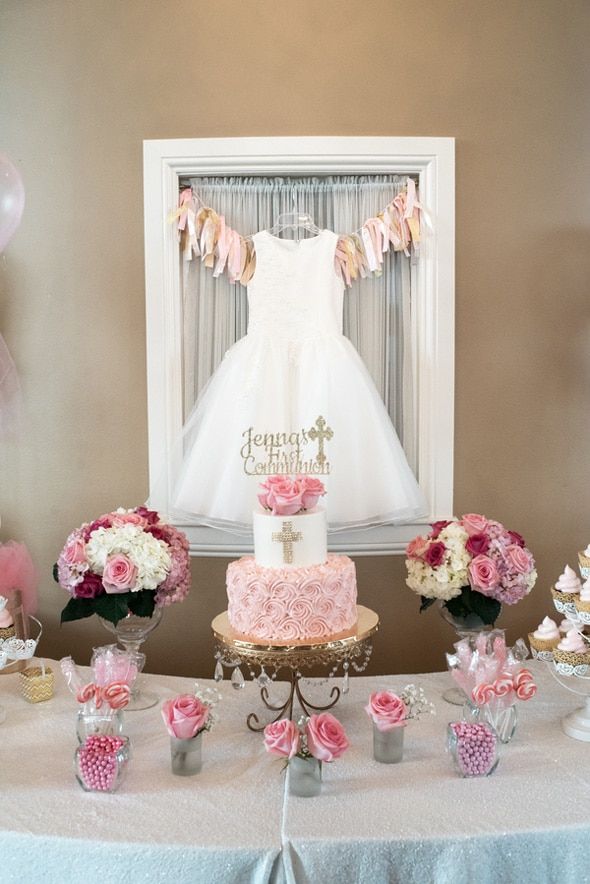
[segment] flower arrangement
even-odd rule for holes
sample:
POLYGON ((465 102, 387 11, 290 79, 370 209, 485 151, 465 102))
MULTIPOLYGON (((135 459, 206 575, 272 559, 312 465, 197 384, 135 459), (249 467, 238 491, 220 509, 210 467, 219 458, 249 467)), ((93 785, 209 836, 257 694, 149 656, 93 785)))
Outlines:
POLYGON ((530 592, 536 582, 537 574, 533 557, 520 534, 506 529, 502 524, 478 514, 466 514, 458 520, 434 522, 430 534, 413 538, 406 549, 407 585, 421 597, 421 612, 440 598, 452 617, 463 618, 475 613, 485 624, 493 624, 499 615, 502 603, 513 605, 530 592))
POLYGON ((195 685, 195 692, 191 694, 182 694, 163 703, 161 712, 167 730, 170 736, 182 740, 192 739, 204 731, 210 731, 217 720, 216 714, 212 711, 219 699, 219 694, 213 689, 200 690, 198 685, 195 685))
POLYGON ((340 757, 350 746, 344 729, 340 722, 330 713, 321 713, 301 718, 298 724, 289 719, 281 719, 266 726, 264 730, 264 744, 267 751, 271 754, 286 758, 287 762, 296 756, 303 758, 314 758, 320 761, 331 762, 340 757))
POLYGON ((281 516, 297 514, 315 507, 320 497, 326 493, 323 483, 318 479, 309 476, 299 475, 292 479, 288 476, 274 475, 267 478, 265 482, 260 484, 260 491, 257 496, 260 503, 263 508, 272 512, 272 514, 281 516))
POLYGON ((101 516, 93 522, 84 524, 70 534, 54 568, 54 579, 72 596, 60 615, 62 622, 84 618, 95 613, 115 624, 129 613, 144 617, 151 617, 155 606, 162 607, 184 600, 190 588, 189 545, 184 534, 161 520, 158 513, 142 506, 134 509, 119 509, 101 516))
POLYGON ((428 700, 422 688, 418 688, 413 684, 407 684, 399 696, 392 691, 374 692, 370 695, 368 704, 364 707, 367 714, 373 721, 378 730, 385 732, 398 727, 404 727, 409 720, 417 719, 423 714, 435 714, 434 705, 428 700))

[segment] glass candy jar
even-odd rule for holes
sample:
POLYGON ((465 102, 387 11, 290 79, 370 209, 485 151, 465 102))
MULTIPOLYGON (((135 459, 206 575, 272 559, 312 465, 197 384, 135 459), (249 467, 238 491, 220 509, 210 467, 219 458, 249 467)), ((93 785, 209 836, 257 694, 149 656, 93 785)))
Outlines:
POLYGON ((506 702, 503 697, 496 697, 479 707, 469 701, 464 706, 463 714, 464 720, 473 722, 484 721, 492 727, 501 743, 506 744, 511 741, 515 733, 517 725, 517 709, 514 702, 506 702))
POLYGON ((202 767, 202 730, 195 737, 188 739, 181 739, 174 737, 170 737, 171 761, 172 773, 181 776, 189 776, 199 773, 202 767))
POLYGON ((449 723, 447 731, 447 749, 451 753, 457 770, 462 777, 488 776, 494 772, 498 764, 497 739, 495 732, 490 726, 482 722, 472 722, 461 721, 449 723))
POLYGON ((373 752, 374 758, 377 762, 389 764, 401 762, 403 757, 404 736, 405 726, 398 726, 386 731, 380 730, 373 721, 373 752))
POLYGON ((290 794, 301 797, 312 797, 321 794, 322 772, 322 762, 312 756, 304 757, 296 755, 289 761, 289 790, 290 794))
POLYGON ((123 713, 122 709, 114 710, 107 708, 104 712, 97 710, 90 712, 85 711, 81 708, 78 712, 76 731, 79 743, 83 744, 89 736, 96 735, 102 736, 109 735, 120 736, 123 732, 123 713))
POLYGON ((107 792, 111 793, 117 790, 125 774, 130 756, 130 749, 128 737, 111 736, 107 735, 100 736, 95 734, 87 737, 84 743, 76 749, 74 759, 74 767, 76 776, 82 788, 89 792, 107 792))

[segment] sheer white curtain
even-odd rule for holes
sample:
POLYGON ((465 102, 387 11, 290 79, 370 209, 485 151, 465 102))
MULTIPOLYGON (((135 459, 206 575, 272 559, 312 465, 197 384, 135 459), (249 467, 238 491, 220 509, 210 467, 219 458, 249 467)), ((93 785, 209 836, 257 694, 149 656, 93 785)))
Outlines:
MULTIPOLYGON (((309 213, 320 228, 328 228, 340 233, 352 232, 386 206, 406 183, 406 176, 378 175, 371 176, 247 177, 197 177, 182 183, 192 186, 204 203, 224 215, 229 225, 244 236, 271 226, 280 212, 299 211, 309 213)), ((345 292, 344 331, 363 358, 384 401, 413 470, 417 465, 417 435, 415 421, 412 346, 412 292, 415 287, 415 274, 410 258, 399 252, 385 255, 383 274, 358 280, 345 292)), ((187 414, 228 348, 246 333, 248 315, 246 289, 238 284, 231 285, 224 274, 216 278, 198 259, 183 263, 183 313, 184 409, 187 414)))

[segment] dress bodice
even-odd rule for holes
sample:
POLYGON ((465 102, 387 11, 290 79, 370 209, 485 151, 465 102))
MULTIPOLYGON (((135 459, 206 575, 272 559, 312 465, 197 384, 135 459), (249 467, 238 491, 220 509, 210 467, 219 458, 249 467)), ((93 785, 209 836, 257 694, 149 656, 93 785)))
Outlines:
POLYGON ((294 340, 342 333, 342 318, 344 283, 334 270, 334 256, 339 234, 325 228, 317 236, 299 241, 278 238, 263 230, 254 235, 256 254, 256 270, 248 286, 249 324, 247 333, 294 340))

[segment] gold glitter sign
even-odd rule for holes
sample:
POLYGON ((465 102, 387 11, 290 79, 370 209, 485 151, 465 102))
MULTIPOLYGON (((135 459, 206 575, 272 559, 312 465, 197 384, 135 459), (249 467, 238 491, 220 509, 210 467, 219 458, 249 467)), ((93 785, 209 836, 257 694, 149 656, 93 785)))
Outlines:
POLYGON ((324 417, 319 416, 312 427, 293 432, 258 432, 252 426, 242 434, 244 441, 241 450, 244 470, 247 475, 259 476, 272 475, 330 475, 330 464, 326 449, 327 443, 332 439, 334 434, 324 417))

